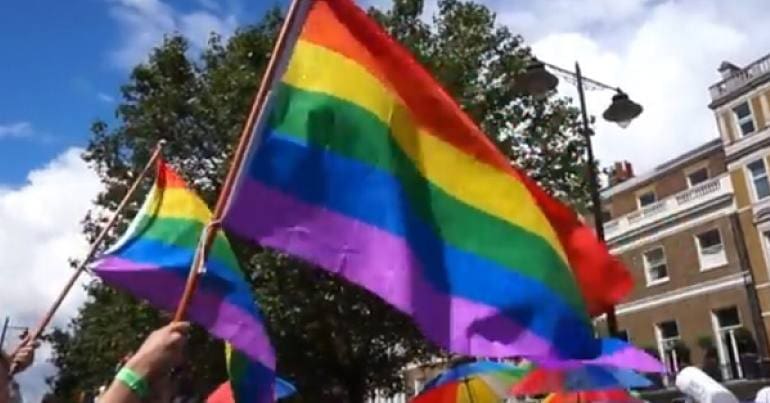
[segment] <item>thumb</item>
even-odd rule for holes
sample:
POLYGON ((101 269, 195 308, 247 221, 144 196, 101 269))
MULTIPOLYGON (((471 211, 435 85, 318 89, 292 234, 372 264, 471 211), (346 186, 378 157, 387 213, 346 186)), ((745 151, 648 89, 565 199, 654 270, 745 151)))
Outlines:
POLYGON ((168 325, 167 326, 168 331, 174 333, 178 333, 185 334, 189 331, 190 327, 190 323, 188 322, 184 322, 180 321, 178 322, 173 322, 168 325))

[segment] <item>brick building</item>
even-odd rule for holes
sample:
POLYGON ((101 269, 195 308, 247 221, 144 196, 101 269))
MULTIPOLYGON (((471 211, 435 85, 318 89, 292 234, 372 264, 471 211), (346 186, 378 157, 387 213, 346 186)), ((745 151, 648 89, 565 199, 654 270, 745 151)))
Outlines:
POLYGON ((761 357, 767 357, 767 335, 770 322, 770 187, 768 171, 770 164, 770 55, 742 68, 724 62, 719 69, 723 79, 711 87, 711 108, 714 112, 720 137, 660 165, 646 174, 635 176, 629 163, 617 163, 610 171, 610 186, 602 192, 606 237, 609 248, 631 269, 637 285, 629 299, 617 307, 618 320, 622 335, 636 344, 656 352, 673 371, 688 363, 703 367, 714 376, 725 380, 757 376, 761 357))

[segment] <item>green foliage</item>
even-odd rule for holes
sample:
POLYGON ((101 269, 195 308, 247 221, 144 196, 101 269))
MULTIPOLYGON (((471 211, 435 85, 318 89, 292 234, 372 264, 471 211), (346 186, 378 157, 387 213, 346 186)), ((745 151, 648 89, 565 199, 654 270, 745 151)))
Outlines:
POLYGON ((710 335, 700 335, 697 339, 697 344, 702 351, 707 351, 710 349, 715 348, 713 337, 710 335))
MULTIPOLYGON (((115 127, 96 121, 84 158, 98 171, 107 188, 97 201, 98 209, 114 209, 159 138, 168 139, 164 154, 210 203, 214 201, 228 165, 228 159, 269 56, 281 19, 279 12, 270 12, 257 25, 242 28, 226 43, 214 35, 202 55, 192 55, 183 37, 170 36, 150 56, 147 62, 136 67, 123 88, 115 127)), ((408 363, 440 353, 426 344, 410 320, 368 293, 294 259, 236 241, 232 242, 265 312, 278 354, 280 373, 297 384, 303 402, 361 402, 374 388, 395 392, 402 389, 399 371, 408 363)), ((420 20, 422 0, 398 0, 388 12, 371 10, 372 15, 416 54, 509 157, 553 193, 580 206, 585 202, 583 143, 576 131, 576 111, 563 99, 535 99, 512 92, 513 74, 524 67, 529 54, 520 37, 495 24, 495 15, 482 5, 454 0, 439 0, 439 12, 431 25, 420 20)), ((67 329, 56 329, 50 336, 59 373, 50 383, 57 397, 69 399, 79 391, 92 390, 109 379, 119 358, 136 347, 149 331, 165 321, 154 309, 96 283, 88 286, 89 299, 67 329)), ((200 397, 224 379, 221 343, 212 341, 199 331, 190 342, 188 391, 200 397)), ((84 232, 91 238, 105 223, 94 213, 84 220, 84 232)), ((121 232, 128 223, 129 213, 113 235, 121 232)), ((140 203, 136 200, 128 210, 135 211, 140 203)))
POLYGON ((370 9, 370 14, 389 29, 389 33, 410 49, 425 66, 429 68, 446 89, 510 159, 516 165, 556 196, 580 210, 586 209, 589 199, 586 177, 585 142, 579 132, 578 110, 565 98, 548 97, 540 99, 518 93, 513 89, 514 76, 525 68, 531 56, 521 37, 513 34, 506 27, 496 25, 494 13, 483 5, 457 0, 442 0, 437 3, 439 11, 430 25, 420 20, 423 0, 395 0, 392 10, 385 12, 370 9))

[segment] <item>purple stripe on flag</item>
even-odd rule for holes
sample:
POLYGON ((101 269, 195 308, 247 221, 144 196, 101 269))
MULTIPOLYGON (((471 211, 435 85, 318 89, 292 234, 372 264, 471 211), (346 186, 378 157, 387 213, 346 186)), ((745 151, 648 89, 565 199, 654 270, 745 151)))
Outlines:
MULTIPOLYGON (((264 325, 253 315, 239 307, 229 303, 219 295, 212 293, 204 287, 199 287, 193 295, 188 311, 191 320, 198 324, 207 328, 214 335, 229 342, 245 355, 260 362, 271 369, 275 369, 275 356, 264 325)), ((171 312, 175 310, 183 292, 186 279, 175 273, 161 270, 154 266, 139 264, 112 256, 108 256, 94 264, 95 272, 107 283, 127 291, 132 294, 146 299, 156 306, 171 312)))
POLYGON ((552 357, 557 355, 550 343, 502 314, 493 307, 437 291, 422 275, 420 265, 405 240, 380 229, 320 207, 304 203, 247 178, 240 185, 239 194, 226 216, 225 227, 261 244, 279 249, 306 259, 354 283, 361 285, 402 311, 412 316, 426 335, 435 342, 454 351, 476 356, 497 357, 521 356, 538 357, 552 357))

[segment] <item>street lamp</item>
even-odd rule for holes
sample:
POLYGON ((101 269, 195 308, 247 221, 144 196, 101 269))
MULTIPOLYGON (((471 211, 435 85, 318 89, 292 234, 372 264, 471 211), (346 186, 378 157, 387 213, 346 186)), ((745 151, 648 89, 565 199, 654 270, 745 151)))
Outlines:
POLYGON ((20 337, 25 338, 28 331, 28 327, 18 326, 12 326, 10 323, 10 317, 7 316, 4 321, 0 331, 0 350, 2 350, 6 337, 8 330, 15 330, 23 332, 20 337))
POLYGON ((632 120, 641 114, 643 108, 638 104, 630 100, 627 94, 618 89, 618 93, 613 96, 611 105, 608 108, 603 114, 604 119, 608 121, 617 123, 622 128, 627 128, 632 120))
MULTIPOLYGON (((524 72, 516 76, 514 83, 514 88, 527 94, 537 97, 543 97, 549 92, 555 90, 558 84, 558 78, 548 71, 545 66, 575 80, 578 92, 582 119, 582 128, 581 132, 585 138, 587 150, 589 189, 591 195, 595 229, 598 237, 601 242, 605 241, 598 174, 595 168, 595 159, 592 147, 591 137, 593 133, 590 128, 584 94, 584 81, 597 88, 617 92, 612 98, 612 102, 602 115, 605 120, 616 123, 622 128, 627 128, 631 121, 640 115, 643 110, 642 106, 634 102, 620 89, 589 78, 583 77, 578 63, 576 63, 574 72, 535 59, 529 64, 524 72)), ((611 336, 617 335, 618 329, 615 311, 613 306, 606 314, 608 331, 611 336)))

